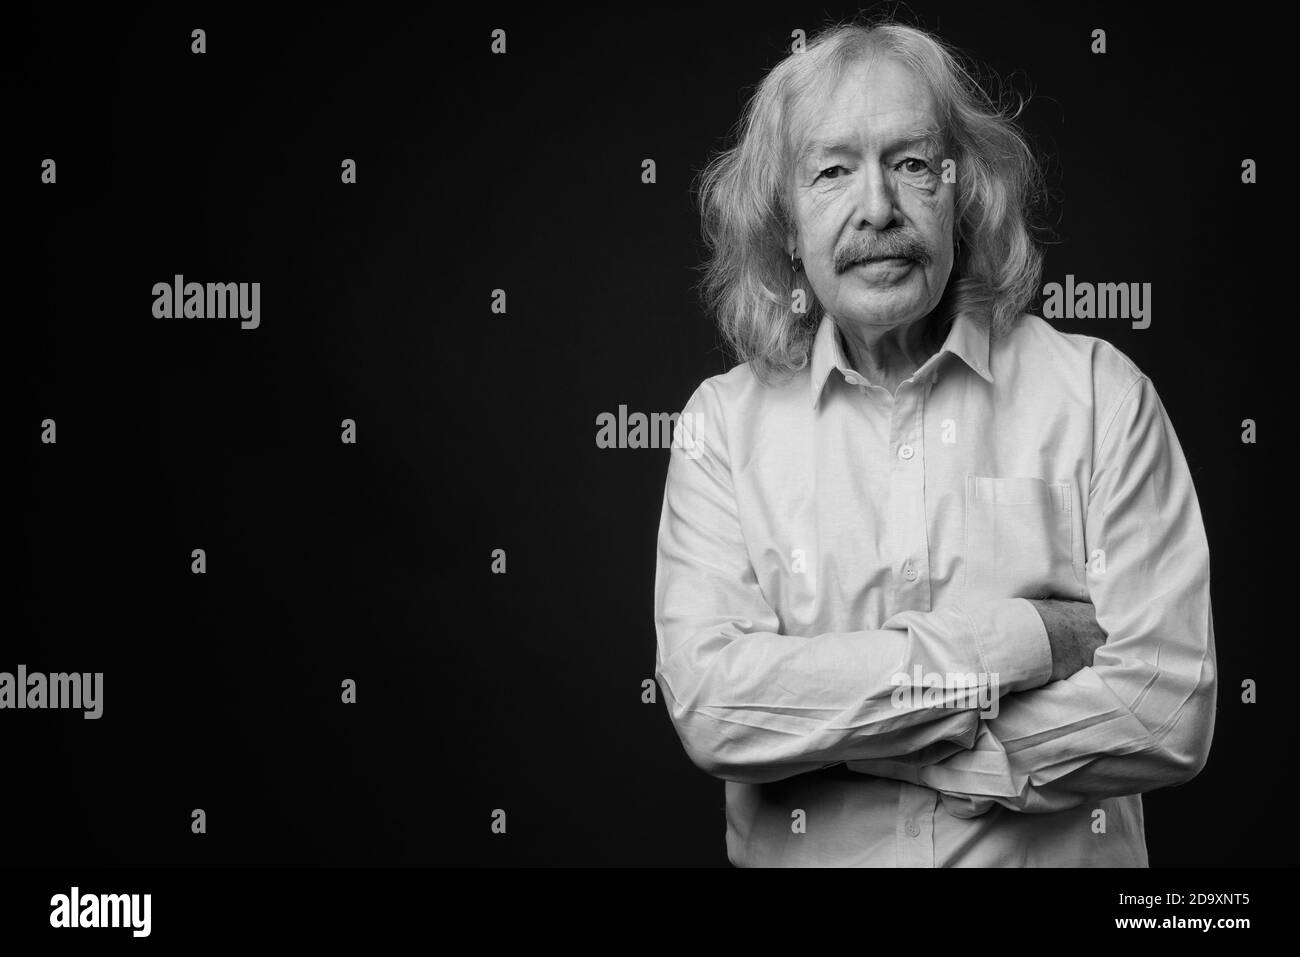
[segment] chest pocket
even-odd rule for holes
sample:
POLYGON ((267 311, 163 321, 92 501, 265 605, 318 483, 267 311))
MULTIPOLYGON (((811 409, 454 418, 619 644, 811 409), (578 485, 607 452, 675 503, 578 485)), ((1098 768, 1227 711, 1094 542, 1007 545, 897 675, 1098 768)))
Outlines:
POLYGON ((1016 597, 1084 599, 1086 592, 1082 582, 1082 529, 1071 482, 1050 482, 1034 477, 990 477, 965 475, 965 507, 963 591, 972 598, 985 599, 1016 597))

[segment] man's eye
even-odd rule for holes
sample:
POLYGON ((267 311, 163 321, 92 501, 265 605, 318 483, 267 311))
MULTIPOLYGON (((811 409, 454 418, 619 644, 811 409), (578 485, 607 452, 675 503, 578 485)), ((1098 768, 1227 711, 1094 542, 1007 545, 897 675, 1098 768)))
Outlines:
POLYGON ((925 160, 913 157, 908 157, 895 166, 895 169, 900 169, 905 172, 911 174, 918 174, 929 172, 930 168, 928 164, 925 160))
POLYGON ((822 170, 816 178, 823 178, 823 177, 831 179, 838 178, 838 175, 830 175, 839 169, 848 172, 844 167, 837 165, 822 170))

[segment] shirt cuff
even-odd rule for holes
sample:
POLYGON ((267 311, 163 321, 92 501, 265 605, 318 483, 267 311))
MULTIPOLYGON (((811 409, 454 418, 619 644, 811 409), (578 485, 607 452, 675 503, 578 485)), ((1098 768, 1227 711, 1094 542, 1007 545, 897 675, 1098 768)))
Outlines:
POLYGON ((1045 625, 1034 606, 1024 597, 987 601, 967 611, 982 667, 991 682, 995 679, 1002 694, 1040 687, 1049 681, 1052 673, 1052 653, 1045 625))

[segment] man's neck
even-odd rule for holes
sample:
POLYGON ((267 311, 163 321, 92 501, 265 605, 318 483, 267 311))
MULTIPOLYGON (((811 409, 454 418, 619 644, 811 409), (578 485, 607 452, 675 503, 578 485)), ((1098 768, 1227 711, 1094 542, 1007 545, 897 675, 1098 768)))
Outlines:
POLYGON ((853 368, 871 383, 883 387, 892 395, 901 383, 911 377, 942 345, 941 327, 946 326, 937 310, 924 317, 902 326, 889 328, 878 334, 871 329, 863 330, 857 327, 846 329, 837 325, 846 357, 853 368))

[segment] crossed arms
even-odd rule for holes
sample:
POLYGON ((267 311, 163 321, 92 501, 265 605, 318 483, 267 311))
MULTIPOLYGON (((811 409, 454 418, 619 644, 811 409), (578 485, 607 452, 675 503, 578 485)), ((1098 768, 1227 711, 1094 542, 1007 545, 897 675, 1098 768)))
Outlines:
POLYGON ((656 674, 682 744, 695 764, 720 779, 758 783, 774 781, 843 761, 854 771, 906 781, 938 790, 950 814, 973 817, 998 804, 1022 812, 1051 812, 1099 798, 1139 793, 1188 781, 1204 767, 1213 731, 1216 678, 1207 542, 1187 464, 1155 389, 1144 375, 1129 385, 1097 449, 1086 505, 1085 541, 1105 544, 1106 572, 1088 576, 1089 604, 1009 598, 896 614, 877 629, 799 637, 779 634, 779 618, 765 600, 748 560, 724 450, 701 442, 695 459, 673 450, 661 518, 655 596, 657 639, 656 674), (977 707, 937 707, 918 696, 900 706, 891 676, 910 673, 917 664, 927 673, 999 675, 997 715, 982 716, 977 707))

